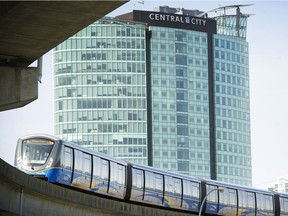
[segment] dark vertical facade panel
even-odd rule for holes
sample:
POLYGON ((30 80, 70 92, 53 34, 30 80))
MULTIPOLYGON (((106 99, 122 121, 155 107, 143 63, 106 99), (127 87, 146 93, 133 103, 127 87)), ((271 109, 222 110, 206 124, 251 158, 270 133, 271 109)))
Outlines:
POLYGON ((215 115, 214 94, 214 72, 213 47, 213 34, 207 34, 208 42, 208 79, 209 87, 208 85, 209 91, 209 125, 210 145, 210 178, 214 180, 218 179, 217 178, 216 167, 216 148, 215 127, 215 115))
POLYGON ((151 84, 151 64, 150 59, 151 55, 150 46, 150 40, 152 32, 147 30, 146 33, 146 80, 147 102, 147 150, 148 166, 153 166, 153 154, 152 145, 153 141, 152 132, 152 104, 151 99, 152 101, 151 84))

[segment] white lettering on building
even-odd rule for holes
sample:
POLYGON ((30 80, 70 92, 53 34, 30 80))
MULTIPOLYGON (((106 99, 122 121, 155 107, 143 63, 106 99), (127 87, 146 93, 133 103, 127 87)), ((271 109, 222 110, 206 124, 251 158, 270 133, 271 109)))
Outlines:
POLYGON ((160 14, 150 13, 149 16, 150 20, 162 21, 171 22, 191 24, 195 25, 204 26, 206 25, 206 22, 207 20, 199 18, 193 17, 185 17, 176 15, 164 14, 160 14))

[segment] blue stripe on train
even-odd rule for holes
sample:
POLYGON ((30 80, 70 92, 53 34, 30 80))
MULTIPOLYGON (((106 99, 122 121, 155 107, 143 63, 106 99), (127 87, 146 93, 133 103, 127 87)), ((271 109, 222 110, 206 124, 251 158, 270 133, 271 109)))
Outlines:
MULTIPOLYGON (((192 200, 188 199, 184 199, 183 202, 184 203, 188 205, 188 206, 187 210, 195 212, 198 212, 199 210, 199 208, 200 202, 199 202, 192 200)), ((148 193, 150 194, 146 193, 144 196, 144 200, 146 198, 147 201, 147 197, 151 197, 157 199, 162 202, 163 197, 158 194, 148 193)), ((173 204, 171 203, 169 196, 168 198, 164 198, 164 204, 162 204, 166 207, 170 207, 171 209, 173 206, 173 204)))

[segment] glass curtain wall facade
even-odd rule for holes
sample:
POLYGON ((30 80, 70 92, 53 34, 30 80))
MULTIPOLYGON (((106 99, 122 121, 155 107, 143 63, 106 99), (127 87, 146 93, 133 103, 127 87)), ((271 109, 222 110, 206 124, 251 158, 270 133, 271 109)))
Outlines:
POLYGON ((74 142, 94 150, 142 164, 147 164, 147 110, 146 87, 146 28, 145 24, 125 23, 108 19, 102 19, 84 29, 58 46, 54 50, 55 102, 55 135, 74 142))
POLYGON ((207 33, 174 28, 156 27, 151 26, 149 30, 153 33, 150 40, 151 48, 151 85, 152 93, 151 97, 152 101, 152 128, 153 140, 152 144, 153 152, 153 166, 171 170, 195 176, 200 176, 206 178, 210 178, 209 112, 208 85, 208 63, 207 56, 208 52, 207 33))
POLYGON ((252 180, 251 173, 251 158, 250 123, 250 110, 249 87, 249 75, 248 52, 248 43, 243 39, 218 34, 214 36, 214 83, 215 105, 216 138, 217 166, 217 180, 245 185, 250 185, 252 180))

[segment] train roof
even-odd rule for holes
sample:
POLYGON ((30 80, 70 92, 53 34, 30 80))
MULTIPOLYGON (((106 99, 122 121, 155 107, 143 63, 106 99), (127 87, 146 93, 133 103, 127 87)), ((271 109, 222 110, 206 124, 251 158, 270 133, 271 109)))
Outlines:
POLYGON ((52 135, 41 133, 37 133, 35 134, 31 134, 24 136, 20 138, 22 140, 32 138, 47 138, 55 141, 57 140, 61 140, 57 137, 52 135))
POLYGON ((211 184, 216 185, 222 187, 232 188, 235 189, 235 188, 241 190, 254 192, 258 192, 267 194, 271 194, 272 195, 276 193, 273 192, 268 190, 260 189, 252 187, 239 185, 235 184, 227 183, 219 181, 213 180, 205 180, 207 184, 211 184))
POLYGON ((173 177, 177 177, 183 179, 190 180, 198 182, 201 182, 201 179, 199 178, 186 175, 174 172, 161 169, 156 168, 154 167, 142 165, 135 164, 131 164, 132 166, 133 167, 139 169, 143 169, 151 172, 158 173, 171 176, 173 177))
POLYGON ((287 197, 288 199, 288 193, 275 193, 282 197, 287 197))

